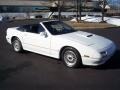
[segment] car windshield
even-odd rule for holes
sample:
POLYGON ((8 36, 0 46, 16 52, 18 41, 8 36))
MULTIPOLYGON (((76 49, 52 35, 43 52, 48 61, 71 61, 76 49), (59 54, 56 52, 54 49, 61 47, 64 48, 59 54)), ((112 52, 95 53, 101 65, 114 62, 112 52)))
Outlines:
POLYGON ((58 35, 70 33, 77 31, 75 30, 71 27, 64 23, 59 21, 52 21, 50 22, 43 22, 44 25, 52 35, 58 35))

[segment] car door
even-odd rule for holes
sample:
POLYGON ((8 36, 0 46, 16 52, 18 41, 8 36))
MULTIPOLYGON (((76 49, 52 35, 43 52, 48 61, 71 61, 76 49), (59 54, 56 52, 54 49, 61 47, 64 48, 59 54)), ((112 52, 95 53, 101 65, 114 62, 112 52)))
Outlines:
POLYGON ((26 29, 26 33, 25 31, 23 39, 24 43, 24 46, 26 50, 38 53, 47 55, 50 54, 50 41, 51 37, 46 34, 45 35, 45 30, 42 26, 41 24, 37 24, 35 25, 28 25, 26 29))

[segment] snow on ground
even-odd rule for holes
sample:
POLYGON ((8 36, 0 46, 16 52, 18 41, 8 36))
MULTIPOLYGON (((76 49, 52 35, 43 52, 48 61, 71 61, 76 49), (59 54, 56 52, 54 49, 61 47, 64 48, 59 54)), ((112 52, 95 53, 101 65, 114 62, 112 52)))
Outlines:
MULTIPOLYGON (((85 15, 87 16, 81 17, 81 20, 88 22, 99 22, 97 23, 102 22, 102 17, 100 16, 91 16, 85 15)), ((119 18, 115 18, 111 17, 113 18, 109 17, 104 17, 104 22, 105 20, 108 24, 117 25, 115 26, 120 26, 120 19, 119 18)), ((76 18, 73 18, 71 21, 77 22, 76 18)))
POLYGON ((108 24, 117 25, 115 26, 120 26, 120 19, 116 18, 111 18, 106 21, 108 24))

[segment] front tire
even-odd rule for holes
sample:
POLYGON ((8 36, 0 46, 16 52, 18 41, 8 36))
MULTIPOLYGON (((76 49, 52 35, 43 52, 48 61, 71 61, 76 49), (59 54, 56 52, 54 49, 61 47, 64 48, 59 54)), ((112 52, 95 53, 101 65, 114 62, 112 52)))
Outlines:
POLYGON ((15 38, 12 42, 12 46, 14 51, 17 52, 22 52, 23 50, 22 45, 19 39, 17 38, 15 38))
POLYGON ((75 49, 71 47, 68 47, 64 49, 61 54, 61 58, 66 66, 72 68, 76 68, 81 66, 79 65, 83 65, 81 64, 82 62, 81 57, 78 51, 75 49))

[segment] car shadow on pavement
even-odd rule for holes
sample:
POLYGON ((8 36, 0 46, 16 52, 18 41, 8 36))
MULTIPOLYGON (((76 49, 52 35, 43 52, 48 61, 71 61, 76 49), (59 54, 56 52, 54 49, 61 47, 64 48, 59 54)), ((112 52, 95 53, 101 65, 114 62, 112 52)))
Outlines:
POLYGON ((109 69, 120 69, 120 50, 117 50, 113 56, 112 56, 110 60, 109 60, 104 64, 100 66, 96 67, 96 69, 104 70, 109 69))
MULTIPOLYGON (((120 50, 117 50, 113 56, 112 55, 111 59, 109 59, 105 64, 98 66, 93 67, 95 66, 89 66, 83 65, 78 68, 74 68, 77 69, 79 69, 92 68, 100 70, 105 70, 109 69, 107 70, 112 69, 120 69, 120 50)), ((51 57, 38 54, 34 54, 37 55, 49 58, 50 59, 55 60, 54 64, 56 62, 58 64, 63 64, 62 60, 53 58, 51 57)), ((32 54, 34 53, 27 51, 22 52, 25 54, 29 54, 32 53, 32 54)), ((53 62, 51 61, 50 61, 51 63, 53 62)), ((63 66, 64 68, 64 65, 63 66)), ((67 68, 67 67, 66 66, 66 68, 67 68)))
POLYGON ((3 67, 0 67, 0 87, 2 83, 2 82, 6 80, 6 79, 19 72, 25 68, 29 67, 30 65, 31 67, 31 63, 29 62, 25 62, 21 64, 20 64, 15 67, 11 67, 3 69, 3 67))

